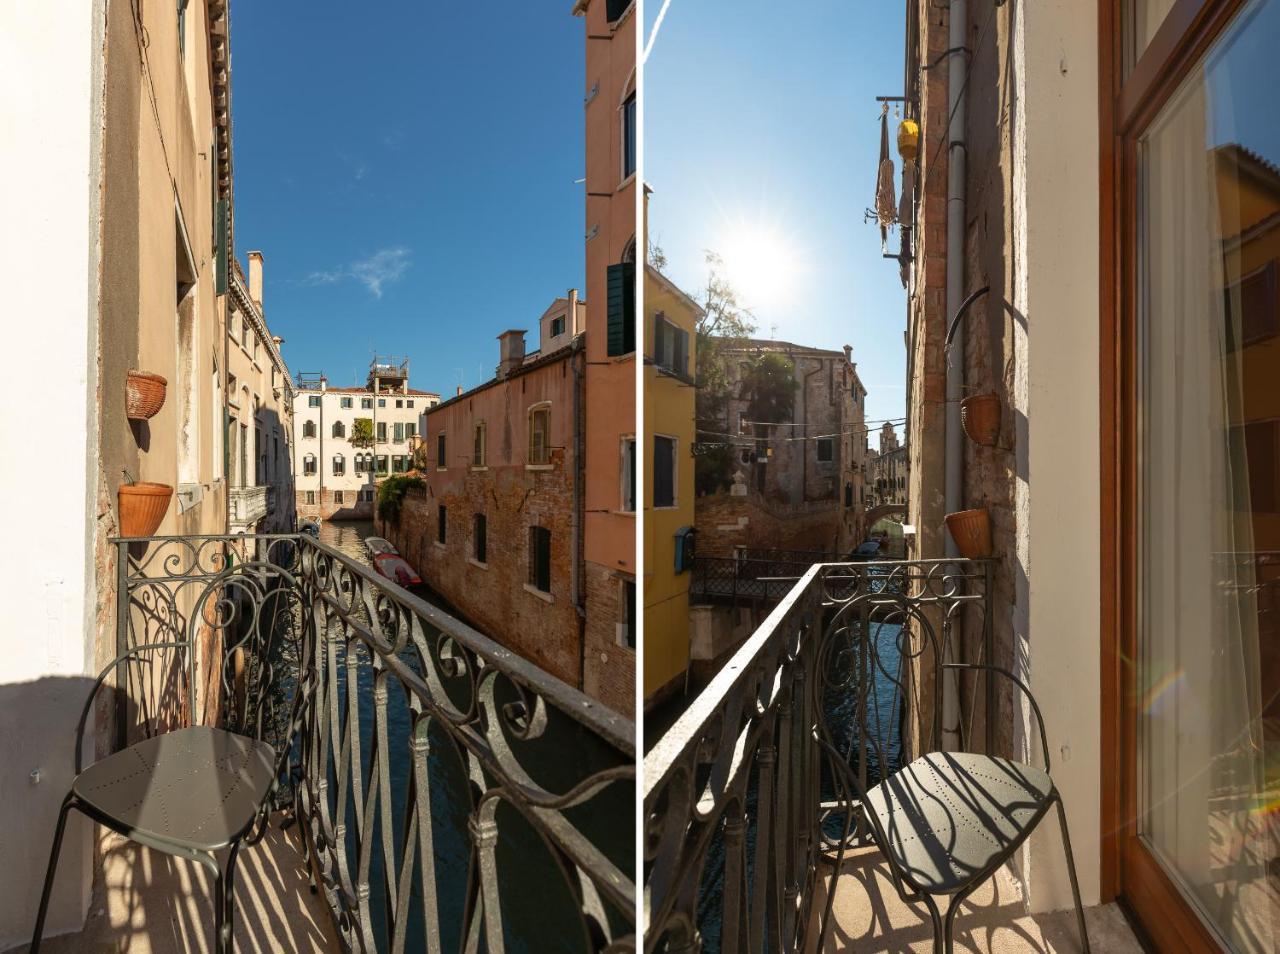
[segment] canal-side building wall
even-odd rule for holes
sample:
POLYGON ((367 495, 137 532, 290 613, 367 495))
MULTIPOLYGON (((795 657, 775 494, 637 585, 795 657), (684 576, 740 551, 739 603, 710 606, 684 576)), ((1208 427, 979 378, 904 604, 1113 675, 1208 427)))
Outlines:
POLYGON ((636 517, 623 507, 623 447, 636 436, 635 295, 637 261, 637 192, 636 55, 638 4, 601 0, 576 0, 571 11, 583 19, 584 69, 585 219, 586 376, 588 394, 601 396, 591 403, 586 419, 586 456, 584 548, 587 606, 584 685, 588 694, 603 699, 627 699, 620 711, 633 714, 637 673, 634 647, 619 643, 618 633, 634 629, 626 614, 636 601, 636 517))
MULTIPOLYGON (((542 315, 542 339, 554 349, 525 354, 524 331, 512 330, 500 335, 500 359, 496 377, 427 411, 419 475, 426 486, 406 494, 397 523, 379 522, 380 529, 433 590, 482 632, 571 686, 583 688, 583 626, 589 593, 583 587, 580 532, 581 443, 584 387, 582 310, 574 294, 558 300, 542 315)), ((620 699, 603 699, 615 708, 620 699)))

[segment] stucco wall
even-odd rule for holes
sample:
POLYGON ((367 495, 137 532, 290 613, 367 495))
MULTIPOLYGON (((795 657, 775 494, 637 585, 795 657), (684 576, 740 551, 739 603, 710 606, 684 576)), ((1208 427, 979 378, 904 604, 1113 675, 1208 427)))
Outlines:
MULTIPOLYGON (((0 634, 0 795, 6 821, 0 832, 0 949, 28 939, 57 809, 71 781, 73 729, 95 664, 92 639, 96 594, 94 552, 97 509, 96 418, 100 177, 104 8, 101 2, 4 3, 0 3, 0 142, 4 143, 5 176, 0 177, 0 274, 6 287, 8 340, 0 360, 4 379, 15 394, 39 394, 56 375, 59 400, 44 402, 36 427, 29 412, 0 417, 0 433, 6 447, 24 450, 0 457, 0 481, 15 502, 7 514, 8 545, 0 559, 0 594, 7 613, 0 634), (40 148, 12 148, 35 142, 40 148)), ((89 900, 90 827, 79 822, 68 834, 61 887, 50 915, 50 930, 66 931, 79 925, 89 900)))

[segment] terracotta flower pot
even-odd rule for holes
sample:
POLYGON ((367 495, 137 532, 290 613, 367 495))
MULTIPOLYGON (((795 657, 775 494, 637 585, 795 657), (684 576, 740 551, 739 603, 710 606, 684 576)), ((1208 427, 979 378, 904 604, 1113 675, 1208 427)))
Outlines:
POLYGON ((169 507, 173 489, 170 485, 147 482, 122 484, 118 489, 120 535, 126 537, 151 537, 160 525, 169 507))
POLYGON ((961 401, 961 420, 963 429, 970 439, 981 445, 992 446, 996 444, 1000 430, 1002 410, 999 396, 992 393, 971 396, 961 401))
POLYGON ((166 397, 167 381, 163 376, 136 370, 129 370, 127 377, 127 394, 126 411, 128 419, 135 421, 147 420, 155 415, 163 405, 166 397))
POLYGON ((989 512, 985 509, 973 509, 945 515, 945 523, 961 555, 966 558, 973 559, 991 556, 992 538, 989 512))

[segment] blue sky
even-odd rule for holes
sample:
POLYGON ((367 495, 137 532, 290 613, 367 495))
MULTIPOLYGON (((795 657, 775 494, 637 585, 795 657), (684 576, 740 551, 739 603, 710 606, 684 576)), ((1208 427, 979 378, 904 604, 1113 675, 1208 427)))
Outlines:
MULTIPOLYGON (((669 277, 694 294, 705 284, 704 249, 717 250, 756 315, 757 333, 820 347, 852 346, 861 379, 868 388, 867 418, 902 417, 905 397, 905 300, 896 263, 882 259, 878 227, 862 222, 865 209, 872 204, 879 145, 879 96, 902 94, 904 14, 902 4, 820 0, 785 4, 772 0, 671 0, 645 65, 644 164, 646 181, 654 191, 649 204, 650 236, 667 254, 669 277)), ((645 16, 651 29, 663 3, 649 0, 645 16)))
POLYGON ((334 385, 362 380, 372 349, 411 357, 413 386, 449 393, 492 376, 498 353, 497 333, 512 326, 530 329, 530 347, 536 347, 537 319, 553 298, 583 284, 583 169, 583 20, 571 16, 569 0, 510 0, 480 5, 383 0, 360 16, 340 0, 256 0, 234 4, 232 64, 237 255, 259 248, 265 255, 265 305, 270 328, 285 338, 284 355, 292 371, 325 371, 334 385))

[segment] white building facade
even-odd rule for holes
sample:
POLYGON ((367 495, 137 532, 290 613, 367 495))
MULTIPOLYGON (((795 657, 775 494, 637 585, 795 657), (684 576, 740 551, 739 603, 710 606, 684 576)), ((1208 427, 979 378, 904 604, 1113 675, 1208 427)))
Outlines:
POLYGON ((294 397, 294 478, 298 520, 371 518, 373 514, 377 479, 413 470, 413 453, 424 431, 424 412, 440 402, 439 394, 409 387, 407 361, 399 363, 376 359, 365 387, 331 387, 324 376, 301 376, 294 397))

